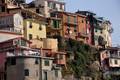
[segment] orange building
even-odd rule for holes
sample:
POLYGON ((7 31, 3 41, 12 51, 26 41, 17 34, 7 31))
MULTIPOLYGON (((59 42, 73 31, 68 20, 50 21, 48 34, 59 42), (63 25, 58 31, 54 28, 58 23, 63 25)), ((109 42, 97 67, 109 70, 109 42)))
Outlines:
MULTIPOLYGON (((52 13, 51 12, 51 17, 53 17, 57 19, 61 19, 61 25, 59 26, 61 26, 59 30, 57 29, 55 30, 58 30, 60 35, 63 37, 67 38, 71 38, 76 40, 81 41, 85 43, 86 43, 86 41, 88 37, 87 31, 86 16, 81 15, 79 14, 67 12, 61 12, 57 11, 52 13)), ((52 30, 50 34, 50 30, 49 33, 46 35, 50 35, 54 32, 52 30)))
POLYGON ((89 38, 88 32, 88 28, 87 23, 86 16, 78 14, 77 15, 77 20, 78 24, 77 31, 77 40, 80 41, 87 43, 88 43, 88 36, 89 38))

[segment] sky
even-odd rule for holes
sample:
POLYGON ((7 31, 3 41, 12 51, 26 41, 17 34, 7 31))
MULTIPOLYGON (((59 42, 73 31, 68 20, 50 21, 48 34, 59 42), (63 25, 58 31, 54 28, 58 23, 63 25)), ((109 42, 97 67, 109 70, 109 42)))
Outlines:
MULTIPOLYGON (((113 46, 120 45, 120 0, 64 0, 66 3, 66 11, 71 12, 76 12, 78 10, 86 10, 91 11, 97 14, 97 16, 104 17, 109 20, 111 21, 113 29, 114 29, 114 32, 112 34, 112 42, 113 46)), ((27 0, 27 2, 33 1, 31 0, 27 0)))

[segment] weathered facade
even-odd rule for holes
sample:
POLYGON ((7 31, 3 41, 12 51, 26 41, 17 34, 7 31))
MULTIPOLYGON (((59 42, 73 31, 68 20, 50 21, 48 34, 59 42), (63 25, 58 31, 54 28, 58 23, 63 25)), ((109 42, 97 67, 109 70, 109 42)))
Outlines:
POLYGON ((0 30, 0 42, 1 42, 11 39, 19 37, 22 37, 22 35, 17 33, 8 31, 0 30))
POLYGON ((6 64, 7 68, 7 71, 6 69, 7 75, 7 80, 32 80, 30 79, 35 80, 41 80, 41 72, 40 61, 40 57, 38 56, 10 56, 8 57, 7 58, 7 66, 6 64))
POLYGON ((44 14, 45 17, 50 17, 50 13, 54 11, 65 11, 65 5, 64 1, 56 0, 35 0, 35 6, 39 8, 38 9, 42 12, 40 13, 44 14))
POLYGON ((46 26, 44 22, 42 21, 41 21, 34 19, 27 19, 25 20, 24 21, 24 37, 29 40, 36 39, 46 38, 46 26))
POLYGON ((120 52, 120 49, 117 47, 112 47, 108 48, 104 49, 106 50, 102 50, 100 54, 101 66, 103 73, 105 79, 109 77, 112 79, 117 80, 119 80, 120 78, 117 76, 120 76, 120 54, 119 56, 120 52))
POLYGON ((0 14, 0 20, 1 24, 0 22, 0 28, 1 30, 5 30, 18 33, 22 34, 23 32, 23 17, 18 13, 14 14, 10 14, 6 13, 4 14, 0 14))

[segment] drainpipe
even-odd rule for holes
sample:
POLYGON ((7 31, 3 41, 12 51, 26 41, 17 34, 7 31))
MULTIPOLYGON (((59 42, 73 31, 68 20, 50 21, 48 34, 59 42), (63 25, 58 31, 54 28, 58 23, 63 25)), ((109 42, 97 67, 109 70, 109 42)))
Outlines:
MULTIPOLYGON (((39 71, 40 69, 39 74, 39 80, 42 80, 42 55, 40 55, 40 64, 39 71)), ((40 54, 42 54, 42 48, 40 48, 40 54)))

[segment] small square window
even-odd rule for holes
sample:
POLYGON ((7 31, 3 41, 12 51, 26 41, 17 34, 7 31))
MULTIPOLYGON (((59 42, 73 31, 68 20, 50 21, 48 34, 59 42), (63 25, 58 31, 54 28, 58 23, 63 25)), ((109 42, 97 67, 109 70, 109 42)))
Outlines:
POLYGON ((62 6, 64 5, 60 4, 60 9, 64 9, 63 8, 62 6))
POLYGON ((16 58, 11 58, 11 65, 16 65, 16 58))
POLYGON ((63 59, 63 55, 59 55, 59 59, 63 59))
POLYGON ((45 60, 44 62, 45 66, 49 66, 49 60, 45 60))
POLYGON ((116 60, 113 61, 115 62, 113 63, 118 64, 118 61, 116 60))
POLYGON ((29 76, 29 70, 27 69, 24 70, 24 75, 27 76, 29 76))
POLYGON ((74 32, 77 32, 76 28, 75 30, 74 28, 74 32))
POLYGON ((97 29, 95 29, 95 32, 97 32, 97 29))
POLYGON ((39 59, 37 57, 35 60, 35 64, 39 64, 39 59))
POLYGON ((100 32, 102 35, 102 30, 100 32))
POLYGON ((39 26, 39 30, 42 30, 42 26, 40 24, 39 26))
POLYGON ((83 19, 82 22, 83 23, 84 23, 83 19))
POLYGON ((32 28, 32 22, 30 22, 29 28, 32 28))
POLYGON ((59 71, 55 70, 55 76, 58 77, 58 72, 59 71))
POLYGON ((37 34, 36 39, 39 40, 39 36, 37 34))
POLYGON ((29 40, 33 39, 32 38, 32 34, 29 34, 29 40))

